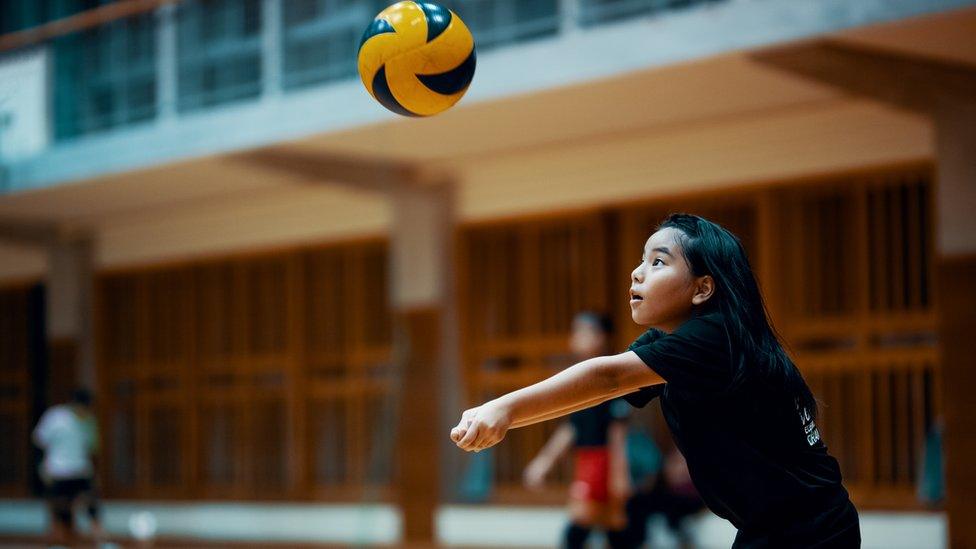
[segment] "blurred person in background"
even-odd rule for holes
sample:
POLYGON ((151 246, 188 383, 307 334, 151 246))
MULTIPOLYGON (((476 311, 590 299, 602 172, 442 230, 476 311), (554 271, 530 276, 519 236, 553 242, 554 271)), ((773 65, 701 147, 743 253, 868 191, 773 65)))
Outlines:
MULTIPOLYGON (((649 519, 655 515, 663 515, 669 530, 678 543, 679 547, 690 547, 694 546, 691 534, 687 527, 686 519, 702 511, 705 506, 693 484, 685 458, 677 448, 673 448, 663 459, 663 466, 659 463, 659 470, 634 481, 634 493, 626 504, 628 529, 627 542, 629 547, 637 548, 643 546, 649 538, 649 519)), ((643 449, 640 454, 647 455, 648 451, 643 449)), ((629 455, 634 455, 635 451, 630 451, 629 455)))
MULTIPOLYGON (((563 546, 572 549, 584 547, 593 528, 603 531, 611 548, 625 547, 626 516, 625 505, 630 492, 630 474, 627 461, 626 443, 629 406, 620 398, 571 414, 567 422, 560 425, 536 457, 529 463, 524 472, 524 481, 527 487, 537 490, 543 486, 545 478, 562 455, 572 447, 574 451, 574 477, 569 494, 570 523, 564 533, 563 546)), ((579 361, 606 354, 612 342, 613 326, 609 317, 592 312, 581 312, 574 317, 570 340, 570 349, 575 359, 579 361)))
POLYGON ((52 523, 52 537, 59 543, 69 542, 74 536, 73 509, 76 503, 83 503, 91 520, 91 533, 96 542, 104 538, 99 516, 99 508, 94 489, 95 474, 94 457, 98 450, 98 430, 96 418, 91 409, 92 399, 91 393, 85 389, 76 389, 72 394, 71 402, 50 407, 41 417, 33 433, 33 441, 44 453, 39 473, 46 488, 52 523))

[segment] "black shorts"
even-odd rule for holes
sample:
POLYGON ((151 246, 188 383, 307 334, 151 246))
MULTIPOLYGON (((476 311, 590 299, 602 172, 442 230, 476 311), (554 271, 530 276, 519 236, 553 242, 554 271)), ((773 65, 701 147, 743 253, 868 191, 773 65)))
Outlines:
POLYGON ((809 519, 791 524, 776 532, 748 532, 742 529, 738 532, 733 545, 733 549, 760 549, 790 547, 788 548, 851 549, 861 548, 861 541, 858 512, 849 499, 841 503, 833 506, 809 519))
POLYGON ((76 478, 68 479, 56 480, 48 486, 48 496, 52 498, 73 500, 82 495, 89 495, 92 491, 92 480, 89 478, 76 478))
POLYGON ((98 519, 100 510, 91 478, 76 478, 70 479, 56 480, 47 487, 47 495, 55 520, 66 525, 72 525, 72 509, 76 501, 83 496, 87 513, 94 520, 98 519))

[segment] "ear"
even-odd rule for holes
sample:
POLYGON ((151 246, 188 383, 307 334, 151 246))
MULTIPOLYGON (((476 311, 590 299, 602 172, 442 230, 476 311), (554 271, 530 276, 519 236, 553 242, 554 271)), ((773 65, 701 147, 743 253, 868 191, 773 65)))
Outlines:
POLYGON ((709 275, 704 275, 706 276, 699 277, 696 282, 695 292, 692 298, 692 304, 698 306, 703 304, 714 294, 715 288, 715 284, 713 278, 709 275))

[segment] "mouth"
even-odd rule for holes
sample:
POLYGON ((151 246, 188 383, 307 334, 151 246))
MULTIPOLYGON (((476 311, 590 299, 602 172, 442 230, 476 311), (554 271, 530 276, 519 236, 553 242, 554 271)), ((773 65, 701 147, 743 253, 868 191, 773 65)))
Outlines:
POLYGON ((643 301, 643 297, 638 294, 634 292, 630 292, 630 302, 632 305, 643 301))

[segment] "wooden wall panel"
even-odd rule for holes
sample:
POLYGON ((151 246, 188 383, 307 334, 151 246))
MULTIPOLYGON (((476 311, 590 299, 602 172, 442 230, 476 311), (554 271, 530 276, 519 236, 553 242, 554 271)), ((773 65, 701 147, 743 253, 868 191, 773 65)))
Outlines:
MULTIPOLYGON (((821 403, 821 428, 860 503, 889 507, 911 507, 924 436, 939 413, 940 357, 936 347, 930 171, 913 169, 838 180, 758 189, 727 195, 685 196, 605 210, 469 225, 459 230, 457 257, 465 399, 472 404, 545 377, 570 363, 566 341, 572 314, 583 309, 611 311, 621 326, 615 348, 622 348, 640 332, 630 321, 624 295, 644 241, 670 211, 690 211, 716 220, 741 237, 766 294, 772 315, 821 403)), ((387 306, 387 245, 379 239, 101 275, 98 286, 98 326, 108 493, 135 497, 298 498, 346 499, 386 493, 396 466, 391 461, 398 379, 391 357, 392 326, 387 306), (170 453, 158 456, 164 440, 173 440, 170 453)), ((558 423, 552 422, 513 433, 495 452, 496 494, 501 501, 525 500, 520 471, 558 423)), ((561 501, 569 467, 563 466, 539 501, 561 501)))
POLYGON ((28 493, 31 444, 30 440, 31 424, 31 390, 29 340, 29 286, 13 286, 0 290, 0 448, 4 448, 0 455, 0 495, 13 496, 23 496, 28 493))
POLYGON ((390 452, 375 458, 377 440, 394 434, 376 407, 390 400, 391 326, 386 304, 386 245, 377 240, 107 274, 98 280, 98 331, 106 429, 107 458, 103 467, 109 494, 129 497, 192 498, 343 498, 362 490, 366 484, 388 486, 390 452))

